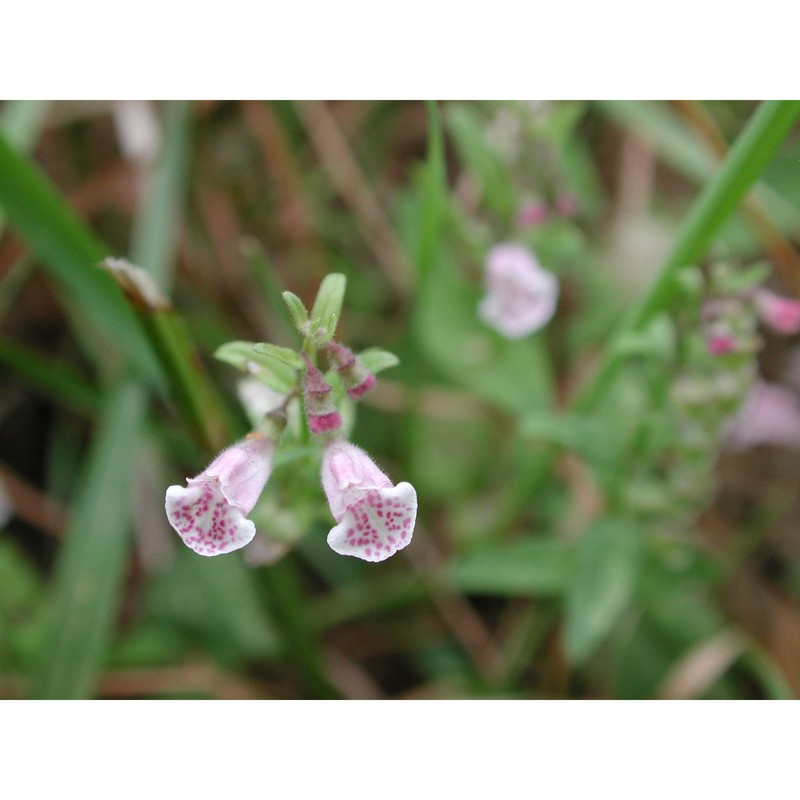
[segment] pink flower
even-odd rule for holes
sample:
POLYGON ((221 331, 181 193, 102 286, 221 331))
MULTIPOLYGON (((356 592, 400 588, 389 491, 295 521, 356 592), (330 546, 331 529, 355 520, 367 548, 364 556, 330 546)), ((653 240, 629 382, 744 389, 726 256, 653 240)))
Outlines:
POLYGON ((548 218, 550 213, 548 208, 544 203, 537 201, 530 201, 523 204, 518 210, 517 219, 519 224, 526 227, 534 227, 543 224, 548 218))
POLYGON ((715 355, 722 355, 732 353, 736 348, 736 340, 734 336, 730 334, 712 334, 707 339, 707 347, 710 354, 715 355))
POLYGON ((780 385, 757 380, 746 397, 740 409, 727 425, 726 442, 732 449, 745 449, 759 445, 774 445, 790 447, 800 447, 800 402, 794 392, 780 385))
POLYGON ((760 318, 765 324, 776 332, 786 335, 791 335, 800 332, 800 301, 789 298, 782 297, 766 289, 757 289, 755 296, 755 303, 757 312, 760 318))
POLYGON ((579 207, 578 200, 574 195, 566 194, 558 197, 555 202, 556 212, 562 216, 570 218, 573 217, 577 214, 579 207))
POLYGON ((488 252, 486 268, 486 284, 487 294, 481 302, 478 311, 484 322, 508 338, 515 339, 523 337, 543 327, 553 316, 558 296, 558 282, 553 274, 542 269, 532 252, 523 246, 514 244, 502 244, 494 247, 488 252))
POLYGON ((335 552, 374 562, 383 561, 410 543, 413 533, 417 509, 417 496, 413 486, 404 482, 394 486, 363 450, 347 442, 338 441, 329 445, 325 452, 322 465, 322 482, 332 515, 338 524, 328 533, 327 542, 335 552))
POLYGON ((273 440, 254 432, 244 440, 222 451, 202 473, 194 478, 187 479, 187 486, 170 486, 166 493, 165 507, 169 522, 187 546, 200 555, 211 556, 227 553, 247 545, 255 536, 255 525, 246 517, 254 507, 271 473, 274 448, 273 440))

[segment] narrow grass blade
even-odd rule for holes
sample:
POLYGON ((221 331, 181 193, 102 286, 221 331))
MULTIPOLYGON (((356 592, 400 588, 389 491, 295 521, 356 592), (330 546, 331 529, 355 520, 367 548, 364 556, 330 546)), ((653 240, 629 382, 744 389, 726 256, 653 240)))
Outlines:
POLYGON ((131 462, 140 433, 138 425, 130 422, 140 420, 144 412, 145 397, 138 385, 128 379, 111 388, 95 435, 81 489, 62 549, 55 577, 53 619, 46 654, 34 687, 34 695, 39 698, 54 699, 84 698, 92 695, 117 608, 123 578, 129 527, 131 462))
MULTIPOLYGON (((650 318, 660 311, 668 310, 678 297, 680 289, 676 276, 684 269, 694 265, 700 260, 744 195, 769 162, 800 114, 800 101, 767 101, 761 105, 748 125, 738 138, 715 177, 705 186, 680 230, 671 251, 661 269, 655 283, 632 312, 620 331, 620 335, 641 330, 650 318)), ((615 346, 613 342, 593 383, 578 404, 581 409, 591 408, 604 393, 612 380, 619 362, 613 355, 615 346)))
MULTIPOLYGON (((651 145, 659 157, 671 167, 692 181, 702 183, 713 177, 718 160, 708 147, 701 143, 693 132, 667 104, 648 101, 601 101, 599 105, 602 111, 625 127, 634 131, 651 145)), ((760 181, 753 189, 753 193, 761 202, 771 218, 785 232, 793 231, 797 225, 796 208, 764 181, 760 181)))
POLYGON ((444 141, 439 111, 434 101, 428 101, 429 134, 428 151, 422 175, 422 197, 419 240, 416 252, 416 264, 423 282, 435 264, 447 198, 446 175, 444 157, 444 141))
POLYGON ((145 195, 148 199, 137 216, 134 227, 130 254, 132 262, 149 270, 158 284, 166 290, 172 285, 173 271, 173 258, 179 233, 180 213, 185 186, 189 152, 191 145, 191 110, 188 101, 162 104, 165 108, 164 121, 165 136, 164 145, 155 168, 147 178, 145 195))
POLYGON ((46 358, 30 348, 0 337, 0 362, 12 368, 37 390, 51 399, 64 404, 77 413, 93 413, 99 408, 101 399, 99 391, 73 370, 51 359, 46 358))
MULTIPOLYGON (((34 262, 26 252, 14 262, 0 281, 0 322, 15 304, 23 289, 34 273, 34 262)), ((0 223, 0 234, 2 227, 0 223)))
MULTIPOLYGON (((30 153, 38 139, 42 129, 48 105, 46 101, 11 101, 4 106, 0 115, 0 130, 7 138, 10 144, 22 153, 30 153)), ((2 209, 0 209, 0 235, 4 231, 6 219, 2 209)))

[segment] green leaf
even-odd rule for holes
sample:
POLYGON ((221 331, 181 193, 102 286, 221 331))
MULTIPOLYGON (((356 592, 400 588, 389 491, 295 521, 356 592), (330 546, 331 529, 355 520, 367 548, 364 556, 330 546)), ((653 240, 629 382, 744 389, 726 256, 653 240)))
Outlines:
POLYGON ((296 295, 289 291, 283 291, 282 297, 288 309, 293 322, 298 331, 303 335, 307 334, 309 326, 309 316, 306 308, 301 299, 296 295))
POLYGON ((554 445, 579 453, 592 460, 600 460, 611 449, 615 434, 599 421, 575 415, 542 411, 526 416, 520 427, 520 433, 525 438, 554 445))
POLYGON ((619 336, 614 344, 614 352, 617 357, 641 356, 654 358, 661 361, 667 361, 674 356, 676 345, 676 334, 673 322, 667 315, 662 313, 653 318, 642 331, 630 331, 619 336))
POLYGON ((373 374, 377 374, 382 371, 398 365, 401 361, 395 354, 377 347, 373 347, 363 351, 358 354, 358 358, 369 371, 373 374))
MULTIPOLYGON (((288 392, 296 385, 297 379, 296 369, 290 366, 282 360, 264 352, 259 352, 256 348, 256 343, 243 341, 232 341, 221 346, 214 352, 214 357, 235 367, 245 373, 261 380, 272 388, 279 392, 288 392)), ((286 348, 276 348, 281 351, 286 348)))
POLYGON ((595 523, 587 532, 578 547, 576 569, 566 600, 565 615, 565 645, 568 658, 574 663, 579 664, 585 661, 610 630, 627 606, 633 591, 642 553, 642 535, 629 519, 607 518, 595 523))
POLYGON ((89 698, 93 693, 102 660, 107 648, 124 576, 130 523, 131 473, 145 409, 145 393, 137 384, 126 381, 111 389, 106 406, 100 419, 72 519, 59 555, 54 582, 53 615, 44 657, 35 685, 35 697, 45 699, 89 698))
POLYGON ((724 276, 719 280, 720 288, 727 292, 734 293, 739 293, 760 285, 764 283, 770 275, 772 271, 771 265, 766 262, 759 262, 744 268, 732 269, 725 271, 724 276))
POLYGON ((527 539, 491 549, 468 554, 456 562, 452 577, 453 582, 460 590, 468 593, 507 596, 543 596, 556 595, 564 592, 569 584, 573 569, 574 545, 569 542, 551 539, 527 539))
POLYGON ((235 663, 247 659, 274 658, 280 646, 274 624, 258 598, 256 574, 245 566, 238 554, 220 558, 199 558, 184 548, 175 559, 169 570, 151 584, 145 606, 155 620, 173 624, 190 631, 212 646, 218 655, 228 663, 235 663))
POLYGON ((333 337, 341 312, 346 286, 346 279, 344 275, 339 273, 333 273, 326 276, 319 289, 311 313, 312 326, 314 331, 325 331, 324 341, 333 337))
POLYGON ((263 343, 259 342, 254 344, 255 352, 260 355, 264 355, 276 360, 294 369, 302 369, 304 365, 302 358, 292 349, 267 343, 263 343))

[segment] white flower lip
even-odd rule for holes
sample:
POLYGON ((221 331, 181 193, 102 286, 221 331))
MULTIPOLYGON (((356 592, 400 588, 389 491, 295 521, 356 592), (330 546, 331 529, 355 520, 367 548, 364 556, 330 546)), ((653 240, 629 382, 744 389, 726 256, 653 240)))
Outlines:
POLYGON ((417 496, 414 487, 405 481, 394 486, 363 450, 347 442, 334 442, 326 451, 322 466, 322 481, 332 514, 338 524, 331 530, 327 538, 329 546, 337 553, 373 562, 383 561, 411 542, 417 513, 417 496))
POLYGON ((410 483, 402 482, 395 487, 371 490, 358 502, 349 507, 341 521, 328 533, 327 542, 334 551, 342 555, 353 556, 372 562, 381 562, 411 543, 417 510, 417 498, 415 488, 410 483))
POLYGON ((187 546, 199 555, 212 556, 225 554, 249 544, 255 536, 255 526, 240 509, 232 505, 225 499, 218 481, 197 482, 186 487, 170 486, 167 491, 165 505, 169 522, 187 546))
POLYGON ((255 505, 271 473, 274 444, 268 437, 256 434, 222 451, 201 474, 188 480, 185 487, 174 485, 166 489, 165 508, 169 522, 187 546, 200 555, 211 556, 224 554, 245 546, 255 537, 255 525, 246 517, 255 505))

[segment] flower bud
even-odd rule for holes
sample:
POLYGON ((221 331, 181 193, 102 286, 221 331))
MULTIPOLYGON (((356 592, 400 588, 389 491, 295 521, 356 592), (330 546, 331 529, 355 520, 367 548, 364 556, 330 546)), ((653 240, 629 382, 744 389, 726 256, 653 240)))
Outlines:
POLYGON ((529 201, 520 206, 517 215, 518 224, 524 227, 535 227, 540 225, 547 221, 550 212, 546 204, 540 201, 529 201))
POLYGON ((342 384, 351 399, 357 400, 375 387, 377 382, 375 377, 364 365, 350 349, 336 342, 331 341, 327 344, 326 349, 330 359, 339 374, 342 384))
POLYGON ((304 381, 304 405, 307 422, 312 433, 319 434, 338 430, 342 423, 341 417, 331 397, 332 387, 324 378, 321 372, 312 363, 308 356, 304 355, 306 366, 304 381))
POLYGON ((736 348, 736 338, 731 334, 713 334, 708 337, 706 342, 708 350, 711 355, 724 355, 734 352, 736 348))
POLYGON ((573 195, 569 194, 564 195, 560 195, 555 201, 555 207, 558 214, 564 217, 571 218, 578 214, 579 206, 577 198, 573 195))

